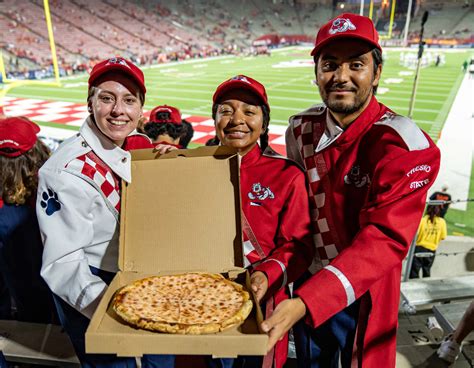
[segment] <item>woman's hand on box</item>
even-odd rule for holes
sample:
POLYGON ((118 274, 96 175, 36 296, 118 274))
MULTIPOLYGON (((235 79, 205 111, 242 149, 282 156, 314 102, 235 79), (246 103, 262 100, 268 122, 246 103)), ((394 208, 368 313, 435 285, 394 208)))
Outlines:
POLYGON ((162 155, 167 153, 173 150, 177 150, 178 148, 174 146, 165 144, 157 144, 159 145, 155 146, 155 150, 156 150, 162 155))
POLYGON ((254 271, 256 272, 253 272, 250 278, 251 287, 253 291, 254 292, 258 303, 262 300, 266 293, 268 289, 268 280, 266 276, 263 272, 259 271, 254 271))
POLYGON ((263 331, 267 333, 269 337, 267 348, 269 352, 278 341, 281 340, 291 327, 298 321, 306 315, 306 307, 303 301, 299 298, 294 299, 288 299, 283 301, 277 305, 273 313, 269 318, 262 322, 261 327, 263 331))

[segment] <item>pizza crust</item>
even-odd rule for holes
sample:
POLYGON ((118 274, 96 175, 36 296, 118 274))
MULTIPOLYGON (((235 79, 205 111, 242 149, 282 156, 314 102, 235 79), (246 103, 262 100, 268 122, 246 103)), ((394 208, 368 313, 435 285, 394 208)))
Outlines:
POLYGON ((187 273, 178 275, 153 276, 136 281, 120 289, 113 297, 112 306, 115 311, 123 320, 136 327, 148 330, 176 334, 206 334, 219 332, 241 324, 245 321, 252 309, 253 305, 249 294, 241 285, 226 279, 221 274, 195 273, 187 273))

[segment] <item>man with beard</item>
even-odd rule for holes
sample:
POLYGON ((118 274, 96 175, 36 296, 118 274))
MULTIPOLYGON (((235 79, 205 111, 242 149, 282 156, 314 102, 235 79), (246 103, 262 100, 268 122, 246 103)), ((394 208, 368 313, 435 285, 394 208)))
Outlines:
POLYGON ((338 367, 339 358, 343 367, 395 367, 397 322, 402 262, 415 234, 424 209, 427 189, 432 185, 439 169, 440 153, 433 141, 410 120, 399 115, 377 101, 375 94, 382 71, 382 52, 374 25, 369 18, 353 14, 341 14, 320 28, 312 54, 314 58, 316 79, 324 104, 315 106, 290 118, 290 125, 287 131, 287 155, 301 164, 307 173, 316 251, 316 258, 304 278, 295 284, 294 298, 280 303, 270 317, 262 323, 262 329, 269 333, 269 348, 293 325, 299 367, 338 367))

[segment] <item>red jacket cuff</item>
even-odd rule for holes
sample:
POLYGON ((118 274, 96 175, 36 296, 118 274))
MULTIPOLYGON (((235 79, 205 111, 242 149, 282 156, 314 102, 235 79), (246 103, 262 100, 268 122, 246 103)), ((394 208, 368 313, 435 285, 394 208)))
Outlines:
POLYGON ((327 270, 323 269, 308 280, 293 293, 302 300, 306 306, 308 316, 312 319, 307 321, 314 328, 320 325, 347 306, 347 295, 344 287, 337 276, 333 273, 327 270))
POLYGON ((284 286, 283 284, 285 277, 285 273, 283 269, 284 265, 280 264, 281 262, 272 259, 268 259, 260 264, 258 266, 254 267, 254 271, 259 271, 264 272, 268 280, 268 286, 267 295, 271 295, 275 294, 278 290, 284 286))

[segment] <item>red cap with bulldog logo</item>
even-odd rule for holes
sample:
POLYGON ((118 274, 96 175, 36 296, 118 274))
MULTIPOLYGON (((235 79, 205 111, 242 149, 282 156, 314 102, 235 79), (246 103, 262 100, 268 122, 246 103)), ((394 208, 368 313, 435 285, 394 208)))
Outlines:
POLYGON ((255 80, 251 78, 244 75, 238 75, 220 84, 217 88, 213 96, 213 103, 219 103, 222 96, 227 92, 234 89, 244 89, 248 90, 252 92, 259 97, 262 103, 270 110, 268 99, 265 88, 262 84, 255 80))
POLYGON ((110 71, 118 71, 128 75, 132 79, 137 83, 142 93, 146 95, 146 90, 143 72, 135 65, 131 62, 121 57, 115 57, 100 62, 95 65, 92 70, 88 82, 89 87, 94 86, 94 82, 101 76, 110 71))
POLYGON ((163 106, 158 106, 153 109, 150 114, 149 123, 170 123, 178 125, 182 124, 181 112, 176 108, 171 106, 165 105, 161 105, 163 106))
POLYGON ((39 133, 40 129, 38 125, 26 118, 22 117, 11 117, 0 120, 0 155, 8 157, 18 157, 30 150, 35 144, 37 140, 37 133, 39 133))
POLYGON ((315 46, 311 53, 312 57, 313 56, 319 53, 322 47, 335 40, 345 38, 350 38, 359 39, 368 43, 382 51, 382 49, 378 42, 379 38, 378 34, 372 21, 370 18, 350 13, 343 13, 322 26, 318 32, 315 43, 315 46))

